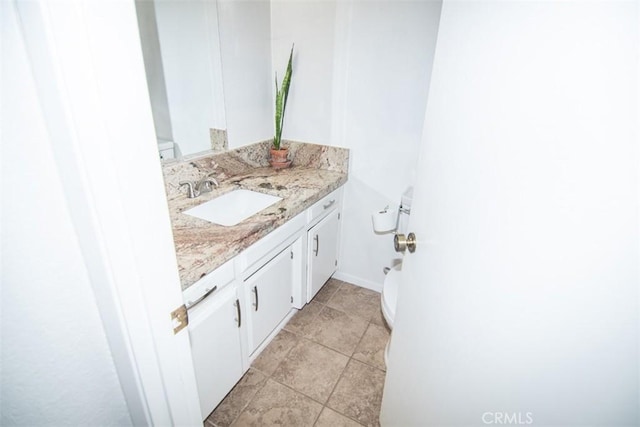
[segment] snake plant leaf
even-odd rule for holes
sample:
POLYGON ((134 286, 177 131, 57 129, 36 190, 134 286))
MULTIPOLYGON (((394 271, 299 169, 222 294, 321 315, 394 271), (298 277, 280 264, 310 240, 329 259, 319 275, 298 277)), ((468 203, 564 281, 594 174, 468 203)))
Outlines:
POLYGON ((284 119, 284 114, 286 110, 286 107, 288 96, 292 73, 292 64, 293 44, 292 46, 289 59, 287 67, 283 81, 282 88, 283 93, 284 91, 284 97, 282 109, 282 119, 284 119))
POLYGON ((285 113, 292 73, 292 57, 294 45, 292 45, 287 67, 282 83, 281 87, 278 86, 277 73, 276 74, 275 82, 276 88, 275 111, 275 134, 273 144, 275 149, 279 150, 281 145, 281 136, 283 128, 284 118, 284 113, 285 113))
POLYGON ((275 134, 274 138, 273 145, 276 150, 280 150, 281 134, 282 131, 281 126, 282 121, 281 120, 282 114, 281 103, 278 101, 281 96, 281 91, 278 86, 277 75, 276 72, 275 81, 276 90, 275 111, 275 134))

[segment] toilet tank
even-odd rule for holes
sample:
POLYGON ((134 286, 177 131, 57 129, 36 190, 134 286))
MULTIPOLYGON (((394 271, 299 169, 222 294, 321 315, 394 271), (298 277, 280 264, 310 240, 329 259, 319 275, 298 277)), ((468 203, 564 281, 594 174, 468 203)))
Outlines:
POLYGON ((413 197, 413 186, 409 186, 403 193, 401 197, 401 206, 404 207, 410 211, 413 197))
POLYGON ((162 139, 158 139, 158 148, 161 159, 170 159, 175 158, 174 143, 173 141, 164 140, 162 139))
POLYGON ((406 234, 410 215, 413 196, 413 186, 409 186, 403 193, 401 197, 401 202, 399 212, 398 224, 398 228, 397 232, 402 234, 406 234))

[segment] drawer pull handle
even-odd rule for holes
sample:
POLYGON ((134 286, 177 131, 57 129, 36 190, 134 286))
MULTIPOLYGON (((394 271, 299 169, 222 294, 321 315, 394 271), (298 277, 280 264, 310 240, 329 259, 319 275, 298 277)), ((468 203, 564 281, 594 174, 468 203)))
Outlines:
POLYGON ((236 299, 235 304, 237 313, 237 317, 236 319, 238 327, 239 329, 241 326, 241 310, 240 303, 238 299, 236 299))
POLYGON ((258 311, 259 303, 258 291, 257 286, 254 286, 253 289, 253 291, 255 295, 255 303, 253 304, 255 308, 255 311, 258 311))
POLYGON ((319 235, 315 235, 314 238, 314 240, 316 244, 316 246, 314 250, 315 254, 315 256, 318 256, 319 248, 319 235))
POLYGON ((328 202, 329 203, 323 204, 323 207, 325 210, 329 208, 333 205, 335 204, 336 200, 337 199, 333 199, 328 202))
POLYGON ((206 293, 194 301, 189 301, 185 304, 187 309, 188 310, 192 308, 201 302, 206 298, 212 293, 217 290, 217 285, 210 289, 206 289, 206 293))

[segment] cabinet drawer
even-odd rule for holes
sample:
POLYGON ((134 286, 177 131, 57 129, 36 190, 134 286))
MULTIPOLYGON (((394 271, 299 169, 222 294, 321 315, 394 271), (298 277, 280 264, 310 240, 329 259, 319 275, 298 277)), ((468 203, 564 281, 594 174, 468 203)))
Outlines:
POLYGON ((269 254, 275 251, 278 252, 290 245, 292 241, 296 239, 295 235, 301 231, 305 226, 307 220, 303 212, 290 220, 252 245, 237 256, 237 264, 238 270, 245 277, 251 274, 265 262, 265 256, 268 262, 269 254))
POLYGON ((342 195, 343 191, 342 187, 340 187, 318 201, 312 207, 308 209, 308 224, 316 221, 334 209, 340 207, 342 200, 342 195))
POLYGON ((203 301, 204 298, 210 298, 224 287, 233 281, 235 276, 234 271, 234 265, 233 260, 230 260, 205 276, 203 277, 183 292, 183 300, 187 308, 192 307, 199 301, 203 301), (211 292, 214 288, 216 289, 212 292, 211 292))

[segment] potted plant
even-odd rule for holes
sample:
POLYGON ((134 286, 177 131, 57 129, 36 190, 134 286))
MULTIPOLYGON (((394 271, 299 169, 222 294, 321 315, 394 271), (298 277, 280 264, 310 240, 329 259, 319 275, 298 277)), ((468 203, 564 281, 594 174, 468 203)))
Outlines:
POLYGON ((277 72, 275 78, 276 93, 275 100, 275 133, 271 149, 271 157, 270 162, 273 168, 284 168, 289 166, 291 162, 287 159, 288 155, 288 149, 282 146, 282 138, 281 140, 285 112, 292 73, 292 64, 293 44, 292 46, 287 67, 281 86, 278 87, 277 72))

